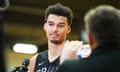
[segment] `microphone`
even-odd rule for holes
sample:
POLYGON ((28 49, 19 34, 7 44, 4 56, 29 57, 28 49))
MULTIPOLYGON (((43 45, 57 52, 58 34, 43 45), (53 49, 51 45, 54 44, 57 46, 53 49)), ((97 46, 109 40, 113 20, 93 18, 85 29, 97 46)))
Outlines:
POLYGON ((20 72, 27 72, 28 70, 27 66, 29 65, 29 59, 24 59, 23 64, 22 62, 22 67, 20 68, 20 72))
POLYGON ((27 72, 28 70, 27 66, 29 65, 29 59, 24 59, 23 64, 22 62, 22 66, 14 67, 15 68, 11 71, 9 72, 27 72))

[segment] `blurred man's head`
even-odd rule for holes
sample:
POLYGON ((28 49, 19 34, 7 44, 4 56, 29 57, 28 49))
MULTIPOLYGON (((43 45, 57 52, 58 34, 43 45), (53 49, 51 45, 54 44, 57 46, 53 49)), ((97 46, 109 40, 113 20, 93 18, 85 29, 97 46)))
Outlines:
POLYGON ((120 11, 117 11, 119 10, 109 5, 101 5, 99 6, 98 6, 95 8, 91 10, 85 15, 85 20, 84 18, 86 26, 86 27, 89 34, 89 41, 91 46, 94 47, 95 45, 112 44, 119 45, 120 43, 120 11))

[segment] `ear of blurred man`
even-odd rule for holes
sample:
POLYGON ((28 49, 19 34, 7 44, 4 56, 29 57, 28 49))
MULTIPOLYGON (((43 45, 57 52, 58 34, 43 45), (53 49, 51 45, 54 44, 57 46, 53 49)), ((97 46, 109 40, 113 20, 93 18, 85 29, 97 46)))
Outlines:
POLYGON ((90 48, 94 48, 95 44, 92 34, 89 32, 88 35, 88 41, 90 45, 90 48))

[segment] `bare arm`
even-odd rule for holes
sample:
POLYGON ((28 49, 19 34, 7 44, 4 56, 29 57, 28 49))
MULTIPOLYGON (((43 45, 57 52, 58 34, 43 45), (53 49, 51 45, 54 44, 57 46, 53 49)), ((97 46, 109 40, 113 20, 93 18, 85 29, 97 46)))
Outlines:
POLYGON ((37 54, 30 59, 29 72, 34 72, 35 65, 37 56, 39 55, 37 54))

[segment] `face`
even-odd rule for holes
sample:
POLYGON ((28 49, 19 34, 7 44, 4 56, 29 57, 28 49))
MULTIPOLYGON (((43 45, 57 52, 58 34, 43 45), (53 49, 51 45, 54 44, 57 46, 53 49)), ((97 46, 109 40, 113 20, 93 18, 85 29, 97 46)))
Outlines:
POLYGON ((50 14, 48 17, 48 18, 45 24, 44 25, 44 29, 46 33, 48 40, 49 41, 53 43, 61 43, 65 41, 63 40, 65 40, 67 35, 71 30, 71 29, 68 23, 67 17, 55 15, 54 14, 50 14))

